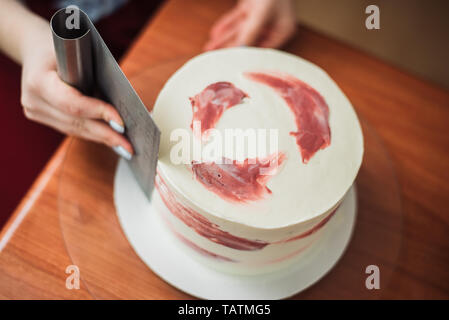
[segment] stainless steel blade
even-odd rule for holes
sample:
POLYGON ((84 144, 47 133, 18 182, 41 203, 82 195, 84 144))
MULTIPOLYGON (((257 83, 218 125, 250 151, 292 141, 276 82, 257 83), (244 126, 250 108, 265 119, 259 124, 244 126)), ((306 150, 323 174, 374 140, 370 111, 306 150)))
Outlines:
POLYGON ((85 82, 89 80, 89 71, 87 66, 91 65, 94 86, 103 99, 111 103, 117 109, 125 124, 126 134, 134 149, 135 153, 132 159, 128 163, 135 177, 146 196, 149 200, 154 186, 160 139, 160 132, 147 109, 125 76, 92 22, 83 11, 79 10, 80 27, 87 30, 67 29, 67 19, 73 19, 73 6, 71 10, 61 9, 54 14, 50 23, 52 28, 59 74, 63 80, 88 93, 90 88, 85 82), (92 61, 88 61, 90 55, 92 61))

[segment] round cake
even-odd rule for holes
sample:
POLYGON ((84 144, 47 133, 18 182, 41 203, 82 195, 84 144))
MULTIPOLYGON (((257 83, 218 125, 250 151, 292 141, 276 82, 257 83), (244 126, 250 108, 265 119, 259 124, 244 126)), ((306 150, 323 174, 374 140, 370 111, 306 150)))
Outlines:
POLYGON ((208 52, 193 58, 172 75, 161 91, 154 106, 153 117, 162 132, 156 180, 156 189, 152 201, 168 227, 183 246, 197 258, 215 268, 227 272, 252 274, 276 270, 295 261, 309 251, 324 232, 328 221, 338 214, 338 206, 353 183, 362 162, 363 150, 363 137, 359 122, 351 104, 332 79, 320 68, 296 56, 275 50, 242 47, 208 52))

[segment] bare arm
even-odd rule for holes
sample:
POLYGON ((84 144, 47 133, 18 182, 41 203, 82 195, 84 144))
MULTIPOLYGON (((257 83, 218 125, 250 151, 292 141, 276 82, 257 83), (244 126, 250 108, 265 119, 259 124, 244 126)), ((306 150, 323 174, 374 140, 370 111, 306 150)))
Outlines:
POLYGON ((21 64, 23 60, 22 56, 24 49, 24 44, 33 39, 32 35, 43 35, 46 27, 46 23, 43 19, 26 9, 20 2, 13 0, 0 0, 0 6, 3 10, 0 10, 0 50, 6 53, 11 58, 21 64))

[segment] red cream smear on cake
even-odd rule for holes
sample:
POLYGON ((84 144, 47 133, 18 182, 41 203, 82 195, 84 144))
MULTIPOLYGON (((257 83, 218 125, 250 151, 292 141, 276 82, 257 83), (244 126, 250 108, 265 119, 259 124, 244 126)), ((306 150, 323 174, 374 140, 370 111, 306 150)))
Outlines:
POLYGON ((169 189, 159 174, 156 174, 155 185, 165 205, 171 213, 186 225, 200 235, 215 243, 237 250, 252 251, 260 250, 271 244, 279 244, 299 240, 309 236, 317 231, 326 225, 336 212, 338 208, 336 208, 322 220, 310 229, 298 235, 272 243, 260 240, 251 240, 233 235, 228 232, 221 230, 219 226, 213 223, 203 216, 192 209, 188 208, 180 203, 175 195, 169 189))
POLYGON ((272 264, 281 262, 292 258, 298 255, 302 252, 309 248, 314 241, 312 241, 303 247, 285 256, 272 260, 269 261, 265 264, 272 264))
POLYGON ((207 250, 200 247, 191 241, 184 237, 178 233, 175 234, 188 246, 202 255, 206 256, 207 257, 214 258, 218 260, 229 262, 236 262, 236 261, 230 258, 213 253, 207 250))
POLYGON ((304 163, 307 163, 310 159, 318 150, 323 149, 330 145, 331 134, 328 120, 329 116, 329 109, 324 99, 318 92, 308 85, 300 80, 286 74, 254 72, 248 72, 244 74, 250 79, 268 86, 274 89, 286 102, 295 116, 297 131, 289 133, 295 137, 304 163))
POLYGON ((166 216, 167 215, 162 215, 163 220, 168 228, 171 230, 174 235, 186 245, 200 254, 207 257, 214 258, 218 260, 220 260, 230 262, 237 262, 237 261, 227 257, 219 255, 202 248, 191 241, 185 237, 175 230, 175 229, 171 223, 166 216))
POLYGON ((271 176, 277 173, 280 166, 285 159, 285 154, 281 153, 274 153, 266 158, 246 159, 242 162, 223 158, 220 164, 214 162, 192 163, 192 170, 196 179, 208 189, 224 199, 235 202, 247 202, 261 199, 267 194, 271 194, 271 190, 266 185, 271 176))
POLYGON ((283 240, 274 243, 284 243, 294 241, 305 238, 313 234, 319 230, 326 225, 336 212, 337 211, 339 206, 338 205, 335 209, 322 220, 310 229, 296 236, 283 240))
MULTIPOLYGON (((195 134, 199 135, 199 133, 203 134, 206 130, 216 127, 215 126, 225 110, 230 108, 240 103, 244 98, 249 96, 244 92, 237 88, 230 82, 217 82, 208 86, 201 92, 190 99, 192 107, 193 115, 191 126, 192 130, 194 121, 200 121, 201 125, 201 132, 195 133, 195 134)), ((196 137, 201 139, 201 135, 196 137)))
POLYGON ((235 236, 227 232, 220 229, 219 226, 211 222, 200 214, 191 209, 186 207, 179 202, 176 197, 167 187, 159 173, 156 177, 156 187, 164 203, 172 214, 197 233, 202 236, 218 244, 220 244, 233 249, 249 251, 259 250, 265 247, 268 243, 263 241, 255 240, 251 240, 235 236))

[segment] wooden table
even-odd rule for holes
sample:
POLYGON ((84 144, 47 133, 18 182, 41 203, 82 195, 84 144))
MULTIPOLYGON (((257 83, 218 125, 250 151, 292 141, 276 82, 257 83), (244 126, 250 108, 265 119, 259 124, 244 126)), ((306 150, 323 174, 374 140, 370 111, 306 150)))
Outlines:
MULTIPOLYGON (((285 49, 313 62, 325 69, 338 84, 353 103, 357 111, 380 135, 392 159, 398 180, 403 213, 402 246, 390 282, 382 292, 382 298, 449 298, 449 92, 412 76, 354 49, 301 27, 296 37, 285 49)), ((61 233, 58 208, 59 182, 63 161, 70 143, 79 151, 78 156, 72 159, 71 173, 75 178, 82 173, 75 168, 84 168, 87 158, 107 159, 104 170, 91 179, 102 198, 110 202, 112 198, 111 178, 116 159, 107 148, 74 139, 67 138, 53 156, 0 234, 0 299, 91 299, 95 297, 83 281, 79 290, 66 290, 66 266, 72 264, 61 233)), ((221 13, 232 6, 232 1, 174 0, 166 3, 149 23, 122 62, 122 69, 131 79, 143 69, 180 56, 200 52, 210 26, 221 13)), ((151 287, 151 291, 141 292, 135 287, 135 298, 175 299, 189 297, 161 280, 143 265, 123 239, 120 245, 130 252, 123 258, 132 260, 132 270, 144 275, 141 280, 151 287)), ((347 298, 352 296, 332 287, 333 271, 327 277, 296 298, 347 298)), ((115 289, 108 297, 130 297, 126 287, 127 275, 117 279, 115 289)), ((360 255, 365 252, 355 252, 345 255, 360 255)))

